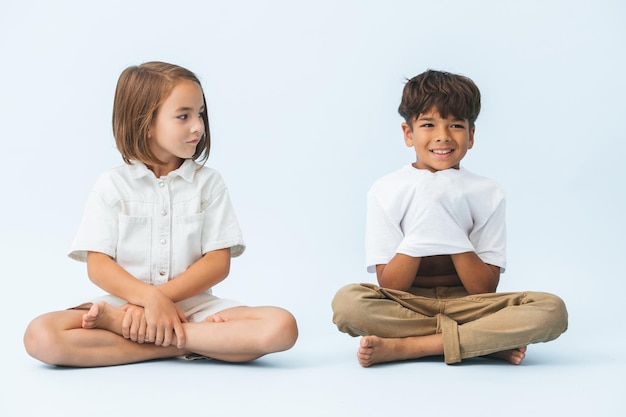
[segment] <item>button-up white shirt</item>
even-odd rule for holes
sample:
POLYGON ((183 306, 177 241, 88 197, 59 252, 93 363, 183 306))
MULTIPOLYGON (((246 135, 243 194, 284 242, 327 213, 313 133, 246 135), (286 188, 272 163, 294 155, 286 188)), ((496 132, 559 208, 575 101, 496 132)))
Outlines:
POLYGON ((159 179, 142 163, 136 161, 131 165, 123 165, 105 172, 99 179, 89 196, 80 226, 68 256, 84 263, 88 251, 104 253, 110 256, 134 277, 152 285, 159 285, 179 275, 207 252, 230 247, 232 257, 239 256, 246 248, 226 187, 220 175, 216 170, 202 166, 188 158, 180 168, 159 179))

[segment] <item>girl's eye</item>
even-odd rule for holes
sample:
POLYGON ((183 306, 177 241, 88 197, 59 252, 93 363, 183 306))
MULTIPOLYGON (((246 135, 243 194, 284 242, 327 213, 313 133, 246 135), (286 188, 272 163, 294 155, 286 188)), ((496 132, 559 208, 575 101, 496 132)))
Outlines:
POLYGON ((180 115, 176 118, 178 118, 182 120, 185 120, 189 117, 188 116, 187 114, 182 114, 184 115, 180 115))

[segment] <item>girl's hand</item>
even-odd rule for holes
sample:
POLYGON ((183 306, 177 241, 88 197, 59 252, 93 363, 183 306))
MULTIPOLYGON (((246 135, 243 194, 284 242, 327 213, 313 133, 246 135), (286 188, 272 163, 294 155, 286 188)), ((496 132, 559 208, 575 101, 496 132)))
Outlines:
POLYGON ((120 308, 121 310, 126 312, 122 322, 122 335, 126 338, 138 343, 143 343, 146 339, 146 334, 147 324, 145 316, 145 310, 143 307, 131 304, 127 304, 120 308))
POLYGON ((152 342, 157 346, 169 346, 175 342, 176 346, 180 349, 184 348, 186 340, 182 324, 188 322, 180 309, 169 299, 158 290, 154 289, 155 296, 150 298, 150 302, 145 305, 144 308, 146 323, 146 342, 152 342))

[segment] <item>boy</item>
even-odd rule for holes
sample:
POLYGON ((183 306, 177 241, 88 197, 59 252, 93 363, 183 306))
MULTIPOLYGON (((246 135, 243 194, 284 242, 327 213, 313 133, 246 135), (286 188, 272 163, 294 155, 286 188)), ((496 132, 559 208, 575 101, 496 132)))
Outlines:
POLYGON ((333 300, 334 322, 342 332, 362 337, 357 355, 359 363, 365 367, 378 363, 441 355, 449 365, 466 358, 489 355, 518 365, 524 360, 527 344, 554 340, 567 329, 567 312, 563 301, 552 294, 532 292, 518 293, 495 293, 500 275, 505 270, 505 194, 496 183, 461 168, 460 162, 474 143, 475 122, 480 110, 480 91, 470 79, 456 74, 429 70, 409 80, 404 87, 399 113, 405 120, 402 126, 406 145, 415 149, 416 161, 378 180, 368 194, 366 242, 366 260, 368 272, 376 272, 379 285, 353 284, 340 289, 333 300))

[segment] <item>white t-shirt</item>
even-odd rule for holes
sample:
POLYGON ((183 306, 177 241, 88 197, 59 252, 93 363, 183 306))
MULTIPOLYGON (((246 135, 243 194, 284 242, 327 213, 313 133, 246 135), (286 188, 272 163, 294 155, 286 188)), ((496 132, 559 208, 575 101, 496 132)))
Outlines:
POLYGON ((368 272, 375 272, 376 264, 387 264, 396 253, 417 257, 474 252, 486 263, 498 266, 504 271, 506 263, 505 193, 494 181, 474 174, 462 168, 433 172, 408 165, 377 180, 369 191, 367 199, 366 250, 366 264, 368 272))
POLYGON ((131 165, 123 165, 107 171, 99 178, 88 199, 81 224, 68 256, 84 263, 88 251, 100 252, 110 256, 135 278, 153 285, 159 285, 179 275, 206 253, 217 249, 230 248, 232 257, 239 256, 245 249, 243 238, 233 210, 225 184, 218 172, 188 159, 176 170, 158 179, 143 163, 135 162, 131 165))

